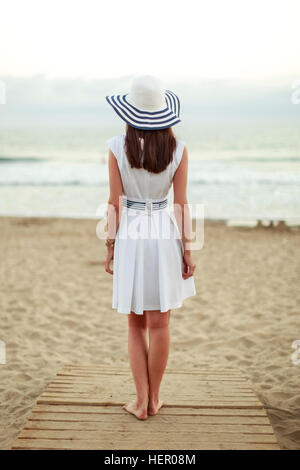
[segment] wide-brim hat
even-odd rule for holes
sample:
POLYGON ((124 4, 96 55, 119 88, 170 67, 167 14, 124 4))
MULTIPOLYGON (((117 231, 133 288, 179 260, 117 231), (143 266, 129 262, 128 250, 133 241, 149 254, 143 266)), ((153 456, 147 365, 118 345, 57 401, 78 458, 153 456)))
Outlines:
POLYGON ((129 93, 122 95, 116 95, 106 96, 107 101, 119 116, 122 119, 131 126, 138 129, 149 130, 155 130, 168 128, 180 122, 180 102, 178 96, 170 90, 166 90, 161 80, 156 77, 149 75, 135 77, 132 82, 131 88, 129 93))

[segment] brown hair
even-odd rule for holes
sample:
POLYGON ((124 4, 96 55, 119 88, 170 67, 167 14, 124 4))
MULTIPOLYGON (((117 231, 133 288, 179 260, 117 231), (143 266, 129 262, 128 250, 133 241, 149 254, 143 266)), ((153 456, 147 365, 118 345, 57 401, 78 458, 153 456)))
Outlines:
POLYGON ((143 130, 135 128, 127 124, 126 128, 125 145, 125 151, 129 162, 132 168, 143 168, 153 173, 159 173, 163 171, 173 159, 173 154, 176 148, 176 140, 171 127, 165 129, 155 130, 143 130), (144 139, 144 144, 142 148, 140 137, 144 139))

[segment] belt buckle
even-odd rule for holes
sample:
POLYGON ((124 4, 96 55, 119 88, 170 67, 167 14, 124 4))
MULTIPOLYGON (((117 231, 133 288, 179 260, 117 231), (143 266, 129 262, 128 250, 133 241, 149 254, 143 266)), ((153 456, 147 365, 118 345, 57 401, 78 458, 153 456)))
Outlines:
POLYGON ((145 210, 148 216, 149 214, 149 217, 152 213, 152 201, 148 199, 146 199, 145 210))

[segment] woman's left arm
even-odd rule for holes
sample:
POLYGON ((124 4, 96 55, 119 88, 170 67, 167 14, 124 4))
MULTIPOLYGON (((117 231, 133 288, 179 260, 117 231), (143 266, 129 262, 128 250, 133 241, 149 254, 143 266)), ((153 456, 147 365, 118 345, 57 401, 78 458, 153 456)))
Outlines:
MULTIPOLYGON (((123 189, 122 182, 117 160, 115 156, 111 150, 109 150, 108 167, 109 165, 109 183, 110 191, 108 203, 107 216, 108 238, 107 236, 108 243, 113 243, 119 226, 119 221, 121 213, 122 207, 120 200, 123 193, 123 189)), ((105 269, 107 273, 113 274, 113 270, 110 269, 110 263, 113 259, 114 249, 114 245, 110 246, 107 246, 107 251, 105 263, 105 269)))

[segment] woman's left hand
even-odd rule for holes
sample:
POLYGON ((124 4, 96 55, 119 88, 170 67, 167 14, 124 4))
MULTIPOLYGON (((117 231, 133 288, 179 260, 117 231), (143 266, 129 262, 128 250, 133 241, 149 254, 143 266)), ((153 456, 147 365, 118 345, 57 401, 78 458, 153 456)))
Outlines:
POLYGON ((105 263, 105 271, 113 275, 113 270, 110 269, 110 264, 114 257, 114 247, 108 247, 107 249, 107 253, 105 263))

